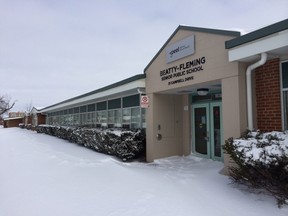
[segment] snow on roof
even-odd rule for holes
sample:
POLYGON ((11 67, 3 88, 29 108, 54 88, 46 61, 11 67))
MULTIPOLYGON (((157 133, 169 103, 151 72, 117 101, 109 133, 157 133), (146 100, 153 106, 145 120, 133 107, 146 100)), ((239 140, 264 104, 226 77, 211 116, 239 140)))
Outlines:
POLYGON ((34 112, 39 113, 41 109, 45 108, 43 107, 33 107, 31 111, 32 112, 34 112))
POLYGON ((4 120, 4 121, 18 119, 23 119, 23 117, 13 117, 9 118, 10 117, 2 119, 4 120))

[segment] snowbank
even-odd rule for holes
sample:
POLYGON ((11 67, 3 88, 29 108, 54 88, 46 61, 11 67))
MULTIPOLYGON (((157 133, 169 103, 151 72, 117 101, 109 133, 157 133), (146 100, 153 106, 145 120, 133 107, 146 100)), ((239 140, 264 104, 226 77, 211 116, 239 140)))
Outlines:
POLYGON ((57 138, 17 128, 6 129, 0 128, 0 216, 7 216, 114 216, 188 216, 192 215, 201 216, 212 216, 288 216, 288 208, 278 209, 273 198, 262 194, 251 194, 234 187, 227 176, 220 175, 219 171, 223 168, 223 163, 199 158, 193 156, 183 157, 172 157, 158 160, 153 163, 124 163, 114 159, 110 156, 101 154, 57 138))

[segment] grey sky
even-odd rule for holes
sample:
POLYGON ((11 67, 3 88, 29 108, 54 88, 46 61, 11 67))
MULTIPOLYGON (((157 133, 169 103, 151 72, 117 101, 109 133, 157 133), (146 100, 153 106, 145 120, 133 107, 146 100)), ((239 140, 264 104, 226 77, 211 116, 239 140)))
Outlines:
POLYGON ((288 0, 169 0, 55 0, 0 0, 0 94, 6 94, 17 101, 14 111, 22 111, 30 102, 37 107, 44 107, 61 101, 99 88, 143 72, 145 67, 173 32, 180 25, 240 31, 246 33, 288 18, 288 0))

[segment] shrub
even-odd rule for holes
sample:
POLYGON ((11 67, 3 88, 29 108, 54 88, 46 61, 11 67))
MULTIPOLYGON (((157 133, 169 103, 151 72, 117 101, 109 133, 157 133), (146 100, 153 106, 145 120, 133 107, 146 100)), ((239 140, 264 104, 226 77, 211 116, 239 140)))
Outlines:
POLYGON ((263 189, 267 191, 276 198, 279 207, 287 203, 288 199, 288 138, 287 134, 279 132, 265 133, 248 131, 239 139, 228 138, 225 142, 224 149, 226 153, 230 155, 231 159, 238 165, 236 166, 230 167, 230 175, 235 182, 247 185, 248 187, 263 189))
POLYGON ((43 133, 67 140, 70 142, 92 149, 98 152, 116 156, 123 161, 127 161, 139 158, 145 156, 146 148, 146 139, 145 130, 141 129, 132 130, 122 129, 102 129, 80 128, 65 127, 44 125, 40 125, 35 129, 39 133, 43 133))

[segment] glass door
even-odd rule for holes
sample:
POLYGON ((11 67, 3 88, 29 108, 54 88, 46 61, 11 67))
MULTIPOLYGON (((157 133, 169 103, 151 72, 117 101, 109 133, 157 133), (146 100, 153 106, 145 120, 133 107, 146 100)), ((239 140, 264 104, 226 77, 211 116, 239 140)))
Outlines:
POLYGON ((201 104, 197 105, 194 105, 193 108, 193 128, 193 132, 194 136, 193 143, 194 143, 193 148, 194 153, 201 155, 202 157, 206 157, 209 158, 210 156, 210 151, 209 144, 210 146, 209 139, 209 128, 210 130, 209 124, 210 126, 209 117, 209 109, 208 104, 201 104))
POLYGON ((222 131, 223 131, 222 124, 222 109, 221 102, 208 102, 210 103, 199 104, 193 105, 192 114, 192 128, 193 126, 192 135, 193 139, 192 140, 193 153, 202 157, 209 158, 216 160, 222 160, 222 154, 223 156, 222 149, 223 140, 222 131))
POLYGON ((223 156, 222 149, 223 139, 222 132, 223 134, 222 121, 222 106, 221 102, 214 102, 210 103, 210 112, 211 126, 210 124, 211 131, 210 137, 211 135, 211 158, 215 160, 222 160, 222 154, 223 156))

